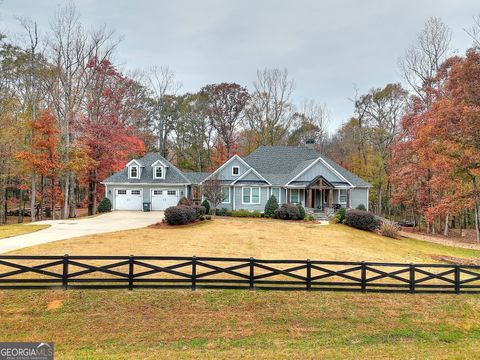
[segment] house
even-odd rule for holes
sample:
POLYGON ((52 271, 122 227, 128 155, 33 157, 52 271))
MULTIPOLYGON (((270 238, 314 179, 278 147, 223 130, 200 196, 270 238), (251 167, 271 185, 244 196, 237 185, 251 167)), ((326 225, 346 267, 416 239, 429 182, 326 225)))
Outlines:
POLYGON ((280 203, 300 203, 308 208, 325 210, 336 206, 354 208, 361 204, 368 208, 368 196, 370 184, 314 150, 310 143, 304 147, 272 146, 262 146, 246 157, 235 155, 212 173, 183 172, 157 153, 150 153, 139 159, 133 159, 122 170, 106 179, 103 183, 106 189, 106 195, 112 202, 114 210, 141 210, 144 202, 151 203, 151 210, 163 210, 178 203, 182 196, 199 200, 201 183, 215 176, 221 181, 225 199, 219 207, 235 210, 242 209, 263 211, 269 196, 274 195, 280 203))

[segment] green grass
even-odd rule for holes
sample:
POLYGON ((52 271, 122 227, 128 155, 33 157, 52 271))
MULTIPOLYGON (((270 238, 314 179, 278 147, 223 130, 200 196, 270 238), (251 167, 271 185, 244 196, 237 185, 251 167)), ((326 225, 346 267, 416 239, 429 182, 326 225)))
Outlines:
POLYGON ((480 296, 459 295, 413 295, 244 291, 166 291, 152 290, 118 291, 4 291, 0 293, 0 338, 4 341, 54 341, 58 359, 179 358, 211 359, 346 358, 393 359, 432 358, 478 358, 480 354, 480 296))
POLYGON ((51 225, 38 225, 16 224, 11 224, 9 225, 0 225, 0 239, 29 233, 45 229, 49 227, 51 225))

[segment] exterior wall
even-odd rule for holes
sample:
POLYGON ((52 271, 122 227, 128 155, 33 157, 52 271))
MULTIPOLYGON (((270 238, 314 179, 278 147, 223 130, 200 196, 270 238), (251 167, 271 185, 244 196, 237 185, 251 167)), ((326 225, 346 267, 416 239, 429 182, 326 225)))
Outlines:
POLYGON ((127 185, 106 185, 106 196, 112 203, 112 207, 115 208, 115 193, 116 189, 130 189, 128 190, 137 189, 141 189, 143 193, 143 202, 151 202, 151 190, 156 189, 160 189, 177 190, 178 195, 179 199, 183 196, 187 196, 186 187, 184 186, 178 186, 158 185, 154 184, 150 185, 140 185, 131 184, 127 185))
POLYGON ((367 209, 368 211, 368 188, 355 188, 350 191, 350 204, 351 208, 356 208, 358 205, 363 204, 367 209))
POLYGON ((327 181, 340 182, 344 181, 344 180, 327 168, 322 162, 319 161, 294 181, 310 181, 316 177, 320 175, 324 177, 327 181))
POLYGON ((240 161, 236 158, 232 160, 226 165, 226 166, 217 173, 220 179, 223 180, 230 180, 232 181, 236 179, 244 173, 249 169, 240 161), (239 168, 239 175, 237 176, 232 176, 232 167, 234 166, 238 166, 239 168))
POLYGON ((259 181, 264 182, 264 180, 263 180, 259 177, 253 172, 251 172, 248 174, 239 181, 259 181))

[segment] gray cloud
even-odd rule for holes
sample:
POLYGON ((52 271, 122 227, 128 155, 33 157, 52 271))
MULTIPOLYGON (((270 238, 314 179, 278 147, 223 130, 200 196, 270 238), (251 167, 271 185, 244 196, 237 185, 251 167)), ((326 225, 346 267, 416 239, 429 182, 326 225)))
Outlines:
MULTIPOLYGON (((412 41, 426 19, 431 16, 440 16, 453 29, 453 47, 461 53, 472 43, 462 29, 471 26, 473 15, 480 12, 478 1, 462 0, 458 1, 440 0, 407 1, 373 0, 363 1, 347 0, 334 2, 320 1, 289 1, 269 0, 259 1, 183 0, 178 1, 84 0, 76 2, 84 23, 91 27, 106 24, 124 38, 117 51, 117 60, 129 69, 146 68, 154 64, 171 66, 182 83, 184 91, 197 91, 203 84, 225 81, 235 81, 250 88, 257 69, 265 67, 287 67, 296 82, 295 101, 299 102, 308 97, 327 105, 332 115, 331 129, 336 128, 352 114, 352 105, 348 98, 352 96, 354 83, 363 93, 370 88, 401 80, 397 68, 397 59, 412 41)), ((5 0, 0 6, 1 28, 12 33, 20 31, 14 16, 28 17, 38 21, 42 32, 48 30, 48 19, 63 1, 5 0)))

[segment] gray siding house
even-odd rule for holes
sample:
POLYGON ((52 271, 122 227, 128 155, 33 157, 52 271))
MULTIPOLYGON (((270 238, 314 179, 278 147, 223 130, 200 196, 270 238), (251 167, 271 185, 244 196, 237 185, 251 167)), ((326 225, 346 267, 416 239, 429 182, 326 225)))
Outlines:
POLYGON ((183 196, 197 200, 201 199, 200 187, 203 182, 213 176, 217 177, 221 181, 225 199, 219 207, 235 210, 242 209, 263 211, 267 201, 273 194, 280 203, 300 203, 307 208, 325 210, 338 207, 354 208, 361 204, 368 208, 368 195, 370 184, 309 147, 263 146, 244 158, 235 155, 212 173, 182 172, 158 153, 150 153, 139 159, 133 159, 119 172, 106 179, 103 183, 106 189, 106 195, 112 202, 114 210, 141 210, 144 202, 151 203, 151 210, 163 210, 178 203, 179 199, 183 196))

